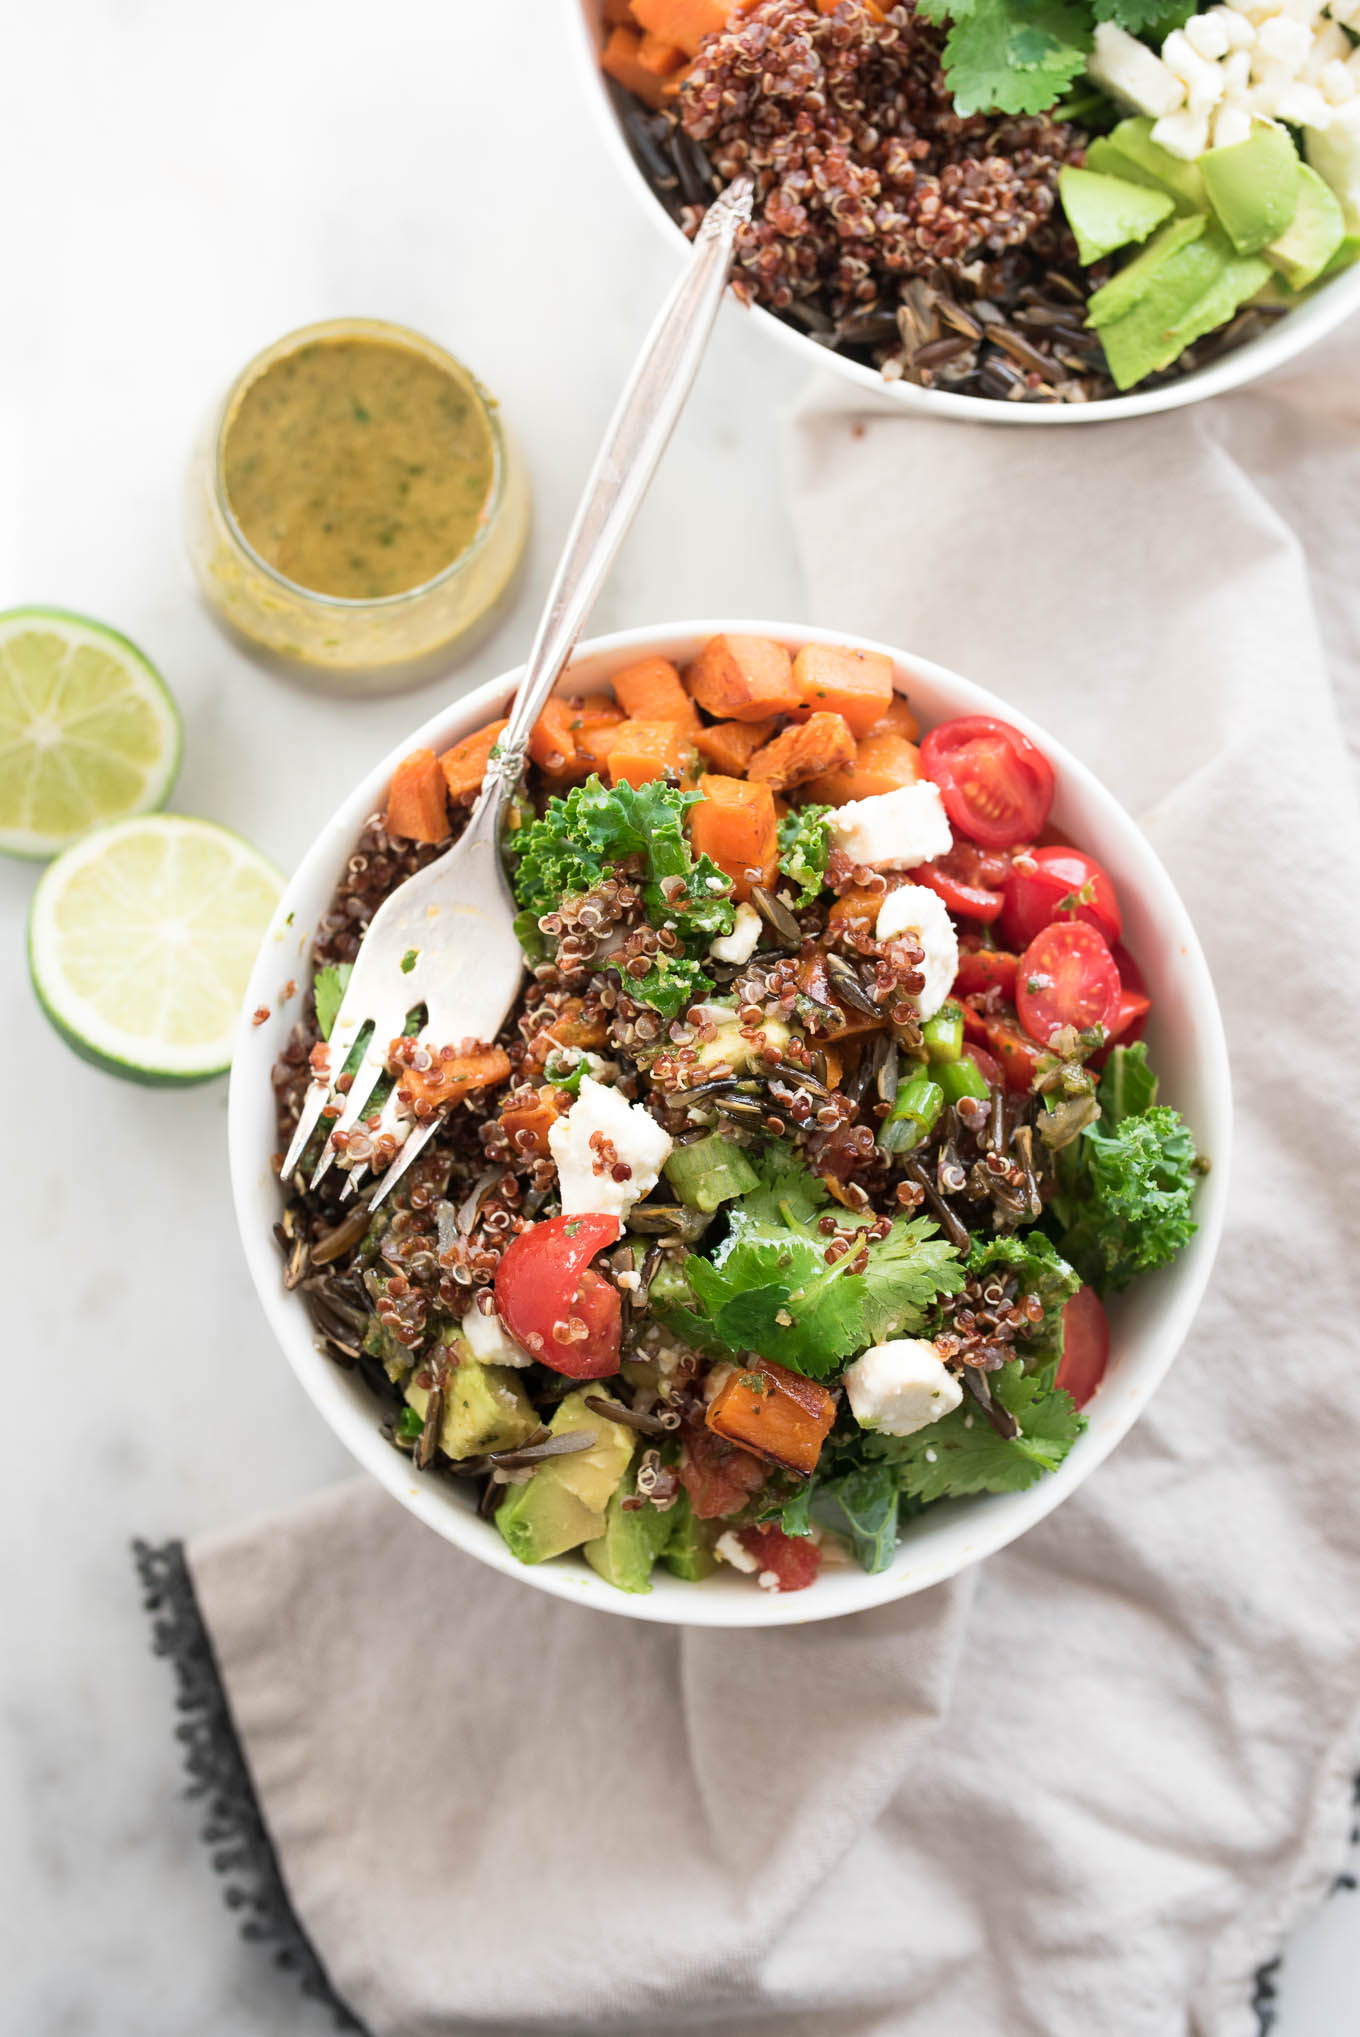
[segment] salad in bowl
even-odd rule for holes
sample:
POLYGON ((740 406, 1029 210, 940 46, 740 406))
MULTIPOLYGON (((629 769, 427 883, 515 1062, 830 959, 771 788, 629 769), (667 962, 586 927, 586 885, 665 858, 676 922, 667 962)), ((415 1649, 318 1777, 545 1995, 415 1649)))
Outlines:
POLYGON ((384 897, 463 828, 503 721, 465 705, 359 789, 290 887, 257 972, 232 1094, 237 1190, 257 1281, 311 1390, 389 1487, 455 1539, 562 1592, 684 1620, 720 1595, 723 1621, 755 1624, 776 1601, 814 1616, 910 1591, 1020 1532, 1111 1447, 1174 1352, 1206 1276, 1217 1227, 1226 1099, 1216 1009, 1194 938, 1159 866, 1090 775, 974 687, 860 641, 744 628, 662 635, 579 657, 538 725, 505 850, 526 964, 523 991, 495 1041, 429 1041, 413 1011, 365 1117, 346 1135, 323 1126, 289 1180, 256 1171, 251 1143, 271 1062, 274 1169, 289 1141, 367 923, 384 897), (405 1120, 439 1128, 388 1196, 372 1190, 389 1158, 377 1111, 393 1087, 405 1120), (1172 1023, 1173 1099, 1161 1094, 1156 1034, 1172 1023), (273 1202, 273 1266, 258 1252, 261 1197, 273 1202), (301 966, 279 996, 280 947, 301 966), (334 1164, 309 1186, 329 1139, 334 1164))

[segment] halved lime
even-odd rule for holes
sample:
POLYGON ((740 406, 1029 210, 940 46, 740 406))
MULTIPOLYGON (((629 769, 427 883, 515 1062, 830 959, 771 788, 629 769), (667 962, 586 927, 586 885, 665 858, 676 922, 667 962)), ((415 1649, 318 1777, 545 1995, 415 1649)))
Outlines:
POLYGON ((39 859, 53 855, 93 826, 160 807, 168 795, 180 758, 180 719, 174 700, 153 666, 130 641, 103 625, 60 610, 28 606, 0 614, 0 851, 39 859))
POLYGON ((110 1072, 148 1084, 191 1083, 225 1072, 252 965, 282 888, 282 877, 268 861, 240 838, 211 822, 175 815, 151 815, 124 820, 90 832, 55 860, 37 885, 29 917, 29 962, 35 989, 48 1017, 79 1055, 110 1072))

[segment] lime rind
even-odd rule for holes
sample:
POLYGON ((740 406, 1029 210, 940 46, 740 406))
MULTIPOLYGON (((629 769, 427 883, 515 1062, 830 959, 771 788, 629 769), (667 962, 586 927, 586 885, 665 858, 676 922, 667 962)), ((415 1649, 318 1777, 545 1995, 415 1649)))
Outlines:
POLYGON ((78 1056, 105 1071, 150 1086, 189 1085, 227 1072, 249 978, 285 882, 276 867, 239 836, 214 823, 176 814, 135 816, 92 830, 55 860, 39 881, 30 908, 28 942, 30 974, 38 1000, 55 1029, 78 1056))
POLYGON ((164 681, 144 653, 124 635, 104 624, 60 608, 31 605, 0 612, 0 853, 35 860, 48 860, 91 827, 160 808, 170 793, 180 763, 182 735, 178 706, 164 681), (53 664, 36 681, 58 688, 60 741, 33 755, 26 771, 14 772, 14 751, 29 747, 27 734, 35 708, 31 690, 35 675, 6 653, 17 636, 51 638, 53 664), (31 824, 43 810, 65 814, 59 829, 31 824), (126 684, 109 688, 108 666, 115 666, 126 684), (6 784, 6 753, 11 758, 11 781, 6 784))

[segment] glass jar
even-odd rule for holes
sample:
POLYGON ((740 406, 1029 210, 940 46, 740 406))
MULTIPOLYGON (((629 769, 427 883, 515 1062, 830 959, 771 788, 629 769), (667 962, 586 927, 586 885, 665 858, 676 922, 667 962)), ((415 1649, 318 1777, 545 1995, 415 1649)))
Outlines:
POLYGON ((249 362, 209 421, 191 464, 185 509, 186 538, 191 561, 208 602, 234 633, 304 679, 354 693, 396 690, 431 676, 448 662, 444 654, 484 621, 506 591, 522 555, 529 525, 529 488, 522 459, 493 399, 453 356, 413 330, 382 321, 355 318, 323 321, 288 334, 249 362), (224 458, 228 437, 246 394, 268 370, 315 342, 368 341, 408 350, 440 370, 476 406, 490 436, 493 474, 473 540, 437 573, 404 592, 357 598, 317 592, 290 579, 256 551, 240 527, 228 493, 224 458))

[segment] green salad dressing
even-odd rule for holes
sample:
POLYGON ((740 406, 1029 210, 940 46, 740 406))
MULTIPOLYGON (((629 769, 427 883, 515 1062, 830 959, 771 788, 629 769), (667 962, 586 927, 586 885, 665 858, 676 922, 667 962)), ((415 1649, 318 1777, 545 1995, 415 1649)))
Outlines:
POLYGON ((487 419, 474 388, 411 348, 386 340, 350 338, 309 342, 266 368, 242 393, 222 438, 222 476, 229 508, 244 538, 258 556, 293 583, 316 593, 364 601, 403 594, 433 579, 469 549, 488 515, 495 476, 495 449, 487 419))

